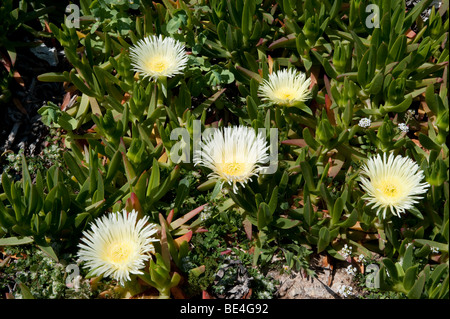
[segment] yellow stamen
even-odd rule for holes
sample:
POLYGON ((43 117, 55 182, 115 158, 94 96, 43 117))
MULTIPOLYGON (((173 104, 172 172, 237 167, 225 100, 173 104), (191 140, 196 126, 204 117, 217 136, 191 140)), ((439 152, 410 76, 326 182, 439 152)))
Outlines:
POLYGON ((281 88, 275 92, 274 93, 275 97, 281 100, 285 100, 287 101, 291 100, 295 98, 295 91, 292 90, 292 89, 285 87, 287 88, 281 88))
POLYGON ((132 250, 132 246, 128 243, 117 242, 112 244, 107 248, 105 259, 113 263, 119 264, 122 263, 128 259, 132 250))
POLYGON ((243 174, 245 170, 245 165, 244 163, 230 162, 228 163, 223 163, 220 168, 220 169, 224 174, 232 176, 238 176, 243 175, 243 174))
POLYGON ((162 72, 166 69, 168 65, 168 61, 163 57, 155 57, 148 61, 147 65, 150 70, 154 72, 162 72))
POLYGON ((382 186, 384 187, 381 189, 384 195, 390 197, 395 197, 397 195, 398 191, 397 187, 395 185, 388 183, 382 186))

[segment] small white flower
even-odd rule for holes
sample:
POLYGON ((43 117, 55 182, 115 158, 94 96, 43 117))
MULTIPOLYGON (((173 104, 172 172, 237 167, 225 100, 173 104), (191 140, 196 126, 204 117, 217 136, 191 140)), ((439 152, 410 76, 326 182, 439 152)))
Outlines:
POLYGON ((357 272, 357 268, 351 265, 349 265, 346 269, 347 274, 354 276, 355 276, 357 272))
POLYGON ((203 221, 204 221, 210 218, 211 217, 211 213, 209 212, 202 211, 200 214, 200 220, 203 221))
POLYGON ((172 77, 175 75, 182 73, 187 64, 188 58, 186 54, 184 45, 180 42, 172 38, 168 37, 163 39, 161 35, 157 36, 153 35, 140 40, 138 42, 135 46, 130 49, 130 56, 134 70, 144 75, 144 78, 149 77, 152 79, 157 79, 161 77, 172 77))
POLYGON ((338 289, 338 293, 345 298, 353 295, 353 288, 349 286, 343 285, 341 285, 338 289))
POLYGON ((409 128, 408 125, 407 125, 404 123, 400 123, 399 122, 398 127, 400 130, 401 131, 405 133, 409 132, 409 128))
POLYGON ((227 127, 222 130, 217 129, 200 143, 201 150, 195 152, 194 157, 194 164, 205 166, 213 171, 208 176, 212 178, 216 178, 231 185, 235 194, 238 188, 236 183, 240 183, 243 187, 253 176, 257 176, 264 167, 259 165, 268 160, 268 156, 267 151, 269 147, 262 133, 256 135, 254 129, 243 126, 237 127, 227 127))
POLYGON ((363 128, 367 128, 371 126, 371 120, 368 118, 363 118, 359 121, 358 125, 363 128))
POLYGON ((391 153, 387 159, 385 152, 382 158, 379 154, 369 159, 362 169, 361 186, 366 193, 363 197, 367 200, 368 204, 373 206, 379 216, 385 219, 388 208, 393 215, 400 217, 400 214, 411 208, 419 199, 423 198, 422 194, 426 193, 429 186, 427 182, 420 183, 424 176, 423 172, 415 162, 409 158, 399 155, 395 156, 391 153))
POLYGON ((440 251, 438 247, 431 247, 431 252, 434 254, 438 254, 440 251))
POLYGON ((347 258, 351 256, 352 252, 352 246, 347 246, 349 245, 345 244, 341 251, 342 256, 344 256, 344 258, 347 258))
POLYGON ((157 231, 156 224, 149 224, 147 216, 137 220, 138 213, 134 210, 129 214, 125 209, 120 213, 109 213, 95 220, 91 225, 91 229, 83 232, 84 236, 78 246, 80 249, 78 253, 80 260, 86 262, 85 266, 92 271, 94 276, 102 275, 106 277, 110 276, 115 279, 122 285, 127 281, 131 280, 130 274, 142 274, 141 269, 145 267, 145 262, 150 258, 149 253, 155 251, 152 242, 159 240, 152 237, 157 231))
POLYGON ((366 261, 366 259, 364 255, 362 254, 361 253, 358 257, 358 261, 362 263, 365 263, 366 261))
POLYGON ((259 93, 262 99, 278 105, 289 106, 294 106, 300 102, 306 101, 312 97, 311 92, 309 88, 311 84, 311 78, 306 78, 306 74, 303 73, 291 68, 277 71, 269 75, 269 79, 263 81, 259 88, 259 93))

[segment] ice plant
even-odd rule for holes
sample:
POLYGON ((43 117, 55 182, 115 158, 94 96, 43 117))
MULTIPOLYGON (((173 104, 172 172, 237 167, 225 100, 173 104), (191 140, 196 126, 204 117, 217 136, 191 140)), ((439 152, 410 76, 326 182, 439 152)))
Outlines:
POLYGON ((269 147, 265 139, 261 133, 257 135, 253 129, 242 126, 236 127, 227 127, 223 129, 218 129, 213 133, 206 137, 204 141, 200 142, 201 149, 194 154, 194 164, 206 167, 213 171, 208 175, 211 178, 216 178, 225 183, 233 186, 233 192, 236 193, 238 188, 238 183, 244 187, 251 177, 257 175, 263 168, 260 164, 266 162, 268 159, 267 151, 269 147))
POLYGON ((378 215, 382 214, 383 218, 386 218, 386 214, 388 210, 394 215, 400 217, 400 214, 413 207, 427 190, 429 184, 425 182, 421 183, 424 176, 418 165, 414 161, 407 157, 403 157, 400 155, 395 156, 391 153, 387 159, 385 152, 382 158, 379 154, 369 159, 362 169, 361 186, 366 193, 363 198, 367 199, 369 205, 376 209, 378 215))
POLYGON ((309 88, 311 83, 311 78, 306 78, 306 74, 297 71, 291 68, 278 71, 269 75, 269 79, 263 81, 259 88, 259 93, 263 100, 271 102, 271 103, 283 106, 295 106, 297 103, 306 101, 311 98, 311 92, 309 88))
POLYGON ((125 209, 121 212, 111 213, 103 216, 95 221, 91 224, 91 229, 83 232, 83 236, 79 245, 78 257, 85 262, 85 267, 90 269, 95 277, 101 275, 105 277, 111 277, 119 282, 123 287, 127 281, 131 280, 130 274, 142 274, 141 270, 144 266, 144 262, 150 258, 149 253, 154 251, 153 241, 159 241, 152 236, 157 232, 156 225, 148 223, 148 217, 144 217, 138 220, 138 213, 134 210, 129 214, 125 209))
POLYGON ((169 37, 163 39, 161 35, 158 36, 155 35, 139 40, 137 44, 130 49, 130 55, 134 71, 141 73, 144 77, 149 77, 153 79, 172 77, 183 72, 188 60, 188 57, 185 52, 185 47, 181 42, 169 37))

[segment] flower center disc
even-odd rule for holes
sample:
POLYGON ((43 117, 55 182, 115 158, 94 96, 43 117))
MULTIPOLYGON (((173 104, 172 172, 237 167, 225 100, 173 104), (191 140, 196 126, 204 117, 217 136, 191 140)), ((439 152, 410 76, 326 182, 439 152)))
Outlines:
POLYGON ((230 162, 231 163, 226 163, 222 164, 221 169, 224 174, 234 176, 239 176, 243 174, 245 169, 245 165, 244 163, 230 162))
POLYGON ((122 263, 126 260, 127 260, 132 250, 130 245, 127 243, 118 242, 120 243, 115 243, 109 246, 107 250, 106 259, 111 262, 114 263, 118 264, 122 263))
POLYGON ((283 89, 279 89, 275 94, 275 95, 278 99, 285 100, 291 100, 294 98, 295 94, 296 93, 287 88, 281 88, 283 89))
POLYGON ((403 198, 402 194, 404 193, 403 189, 404 189, 402 184, 401 181, 396 178, 395 178, 387 180, 383 180, 379 182, 376 188, 379 192, 380 196, 384 202, 392 204, 397 202, 403 198))
POLYGON ((391 197, 395 197, 397 195, 398 191, 396 187, 394 185, 390 184, 386 184, 382 190, 383 194, 386 196, 391 197))
POLYGON ((150 70, 154 72, 162 72, 166 70, 167 69, 168 61, 163 57, 153 57, 147 64, 147 65, 150 70))

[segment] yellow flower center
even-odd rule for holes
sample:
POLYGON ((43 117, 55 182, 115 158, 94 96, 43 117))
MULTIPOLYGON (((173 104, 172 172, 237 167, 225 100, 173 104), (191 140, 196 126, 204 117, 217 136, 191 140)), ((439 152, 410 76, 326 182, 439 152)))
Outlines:
POLYGON ((230 162, 228 163, 223 163, 220 167, 221 172, 227 175, 234 176, 238 176, 243 175, 243 174, 245 171, 245 165, 244 163, 230 162))
POLYGON ((388 183, 382 186, 384 187, 381 190, 384 195, 390 197, 394 197, 398 194, 398 190, 396 186, 392 184, 388 183))
POLYGON ((401 199, 404 192, 403 189, 402 181, 397 178, 390 178, 388 179, 382 180, 377 183, 374 185, 379 192, 379 194, 383 199, 385 202, 390 203, 394 203, 401 199))
POLYGON ((116 264, 120 264, 127 260, 129 257, 132 251, 132 247, 130 243, 122 242, 118 242, 111 244, 107 249, 105 259, 111 262, 116 264))
POLYGON ((295 91, 294 91, 290 88, 281 88, 274 92, 275 97, 281 100, 289 101, 293 99, 294 99, 295 95, 295 91))
POLYGON ((156 72, 162 72, 166 70, 168 66, 168 62, 166 58, 165 57, 157 56, 159 57, 154 57, 148 61, 147 66, 151 71, 156 72))

